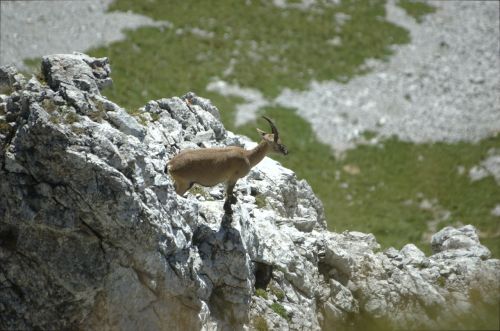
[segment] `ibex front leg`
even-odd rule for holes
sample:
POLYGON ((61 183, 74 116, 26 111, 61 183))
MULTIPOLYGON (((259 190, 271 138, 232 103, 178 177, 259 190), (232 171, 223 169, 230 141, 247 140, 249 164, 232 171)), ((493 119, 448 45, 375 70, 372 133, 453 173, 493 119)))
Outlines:
POLYGON ((227 214, 232 214, 232 210, 231 205, 236 203, 237 200, 233 193, 234 187, 236 183, 235 182, 233 183, 228 183, 226 193, 226 199, 224 205, 224 209, 227 214))

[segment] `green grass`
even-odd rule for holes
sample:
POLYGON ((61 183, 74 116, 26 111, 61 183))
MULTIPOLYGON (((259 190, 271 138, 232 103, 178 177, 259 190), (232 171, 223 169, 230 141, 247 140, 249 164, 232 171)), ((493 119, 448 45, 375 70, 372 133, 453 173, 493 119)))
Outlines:
POLYGON ((257 296, 267 300, 268 298, 268 297, 267 293, 265 289, 258 288, 257 290, 256 288, 255 295, 257 296))
POLYGON ((255 203, 258 209, 259 208, 264 208, 267 204, 265 196, 261 195, 262 194, 257 194, 255 197, 255 203))
POLYGON ((278 303, 274 303, 270 306, 273 311, 282 317, 287 320, 291 319, 290 318, 288 315, 284 306, 278 303))
POLYGON ((399 0, 398 5, 405 10, 407 14, 415 18, 417 22, 421 23, 423 20, 423 16, 436 12, 436 8, 423 1, 413 0, 399 0))
POLYGON ((174 28, 144 28, 127 32, 127 40, 90 52, 96 56, 107 56, 111 59, 115 87, 107 94, 110 98, 132 109, 142 105, 148 100, 173 95, 182 95, 188 90, 213 98, 218 94, 206 94, 205 87, 215 76, 230 82, 258 89, 268 96, 276 96, 284 87, 303 88, 313 79, 320 80, 336 79, 344 81, 361 72, 360 65, 368 58, 385 58, 390 55, 389 45, 409 42, 407 31, 385 20, 384 1, 345 1, 339 6, 333 6, 320 2, 314 10, 282 9, 276 7, 269 1, 254 1, 237 5, 232 0, 210 1, 154 1, 141 2, 129 0, 117 0, 110 10, 129 10, 161 20, 168 20, 174 24, 174 28), (341 27, 333 24, 335 13, 344 13, 352 17, 341 27), (204 29, 214 35, 210 38, 200 37, 190 31, 194 28, 204 29), (342 37, 342 48, 329 45, 327 41, 337 36, 342 37), (231 61, 235 61, 233 71, 224 73, 231 61))
POLYGON ((209 193, 205 191, 205 190, 202 186, 198 185, 193 185, 193 186, 189 191, 191 194, 195 196, 200 195, 206 199, 210 199, 210 197, 209 193))
POLYGON ((269 329, 269 328, 265 319, 261 316, 257 316, 252 319, 252 324, 256 331, 268 331, 269 329))
POLYGON ((270 289, 271 293, 273 293, 279 301, 283 301, 285 297, 285 293, 277 287, 271 286, 270 289))

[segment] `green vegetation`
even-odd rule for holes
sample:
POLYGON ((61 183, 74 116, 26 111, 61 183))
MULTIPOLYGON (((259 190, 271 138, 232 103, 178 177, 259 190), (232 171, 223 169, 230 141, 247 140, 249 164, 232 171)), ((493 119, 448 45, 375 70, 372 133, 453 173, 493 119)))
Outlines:
POLYGON ((257 316, 253 318, 253 327, 258 331, 268 331, 269 329, 269 328, 265 319, 261 316, 257 316))
POLYGON ((191 194, 196 196, 199 195, 205 198, 206 199, 210 199, 210 195, 202 186, 195 184, 189 191, 191 194))
POLYGON ((423 16, 435 12, 436 8, 427 4, 426 2, 415 0, 399 0, 398 5, 405 10, 407 14, 415 18, 417 22, 421 23, 423 20, 423 16))
POLYGON ((49 119, 53 124, 57 124, 56 125, 61 123, 61 117, 56 113, 51 113, 49 119))
POLYGON ((256 204, 258 208, 264 208, 267 204, 265 196, 264 196, 261 194, 257 194, 255 197, 255 204, 256 204))
MULTIPOLYGON (((344 82, 363 72, 362 65, 367 58, 383 59, 390 55, 390 46, 409 42, 408 31, 385 21, 385 1, 348 0, 337 7, 321 1, 308 11, 277 8, 269 2, 254 1, 238 5, 228 0, 214 2, 185 1, 174 4, 170 1, 147 1, 117 0, 111 10, 132 11, 172 23, 173 28, 145 28, 127 32, 127 40, 91 51, 92 56, 109 56, 113 69, 114 87, 106 92, 109 98, 130 110, 136 109, 151 99, 179 95, 192 91, 210 99, 219 109, 226 128, 257 140, 254 123, 238 128, 234 126, 234 108, 240 100, 204 90, 208 83, 217 78, 245 87, 257 88, 270 100, 285 87, 302 89, 312 80, 336 80, 344 82), (333 23, 340 12, 350 17, 343 24, 333 23), (338 46, 331 45, 328 41, 337 37, 343 42, 338 46)), ((481 230, 481 240, 499 257, 500 253, 498 246, 499 226, 491 211, 500 195, 499 188, 490 177, 471 183, 467 175, 468 170, 483 159, 489 149, 500 144, 499 136, 475 143, 413 145, 393 139, 383 142, 383 147, 363 146, 346 153, 344 159, 335 159, 329 147, 318 142, 309 125, 292 110, 283 108, 268 108, 262 111, 275 120, 290 152, 287 158, 275 157, 309 182, 324 204, 330 229, 337 231, 356 230, 374 233, 383 245, 399 247, 413 241, 429 253, 428 241, 421 241, 432 220, 438 229, 446 225, 473 224, 481 230), (425 201, 435 201, 430 209, 420 208, 425 201), (449 218, 438 216, 440 211, 449 211, 449 218), (465 168, 465 174, 459 174, 458 167, 465 168)), ((400 0, 399 5, 416 18, 433 11, 432 7, 418 2, 400 0)), ((374 133, 366 132, 365 136, 370 137, 374 133)))
POLYGON ((446 278, 443 276, 439 276, 437 280, 437 283, 440 287, 444 287, 446 284, 446 278))
POLYGON ((255 295, 262 298, 263 298, 267 300, 268 298, 267 291, 266 293, 265 289, 258 288, 257 290, 256 288, 255 295))
POLYGON ((70 124, 72 124, 79 121, 79 117, 76 113, 72 112, 68 112, 66 116, 65 117, 65 121, 70 124))
POLYGON ((287 314, 286 309, 281 304, 277 303, 274 303, 270 306, 273 311, 282 317, 287 320, 291 319, 290 318, 287 314))
POLYGON ((42 107, 49 113, 53 113, 57 108, 57 107, 53 100, 53 99, 48 98, 50 99, 43 99, 42 102, 42 107))
POLYGON ((42 74, 41 65, 41 58, 33 58, 25 60, 24 59, 24 64, 27 66, 28 70, 27 72, 21 72, 23 73, 25 77, 31 77, 31 75, 34 75, 39 82, 43 85, 48 85, 48 84, 43 73, 42 74))
POLYGON ((102 101, 93 99, 94 103, 96 107, 96 109, 97 110, 88 112, 87 115, 92 121, 96 122, 101 123, 104 118, 106 115, 106 110, 104 105, 102 101))
POLYGON ((160 114, 158 113, 151 113, 152 122, 155 122, 159 120, 160 116, 160 114))
POLYGON ((191 0, 176 2, 155 0, 144 2, 129 0, 118 0, 112 5, 111 10, 131 11, 173 23, 174 28, 144 28, 128 32, 127 40, 92 51, 93 56, 107 56, 111 59, 115 86, 108 94, 111 99, 131 109, 141 106, 148 100, 167 96, 180 95, 190 91, 209 97, 225 112, 233 110, 234 104, 222 109, 221 96, 204 91, 207 84, 216 77, 247 87, 257 88, 267 96, 276 96, 284 87, 303 88, 313 79, 318 80, 336 79, 343 81, 362 72, 360 65, 368 58, 385 58, 392 53, 387 46, 409 42, 407 31, 385 20, 384 1, 345 1, 338 6, 319 1, 315 8, 308 10, 278 8, 270 2, 250 1, 236 5, 232 0, 223 0, 216 3, 191 0), (343 25, 333 24, 337 13, 343 13, 350 17, 343 25), (342 47, 331 46, 328 41, 336 37, 342 38, 342 47))
POLYGON ((77 135, 81 135, 85 133, 85 129, 83 127, 75 126, 71 126, 71 131, 77 135))
MULTIPOLYGON (((72 124, 79 121, 80 117, 79 115, 65 106, 57 106, 54 101, 54 100, 49 98, 42 100, 41 105, 50 115, 49 119, 52 123, 57 124, 62 123, 72 124)), ((88 115, 92 118, 96 116, 94 112, 88 115)))
POLYGON ((271 286, 270 289, 271 293, 273 293, 279 301, 283 301, 285 297, 285 293, 280 289, 274 286, 271 286))

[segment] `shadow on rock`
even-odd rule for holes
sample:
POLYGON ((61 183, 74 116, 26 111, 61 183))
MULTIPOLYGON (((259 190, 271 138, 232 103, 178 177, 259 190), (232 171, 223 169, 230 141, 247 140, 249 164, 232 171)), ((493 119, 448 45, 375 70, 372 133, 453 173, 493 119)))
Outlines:
POLYGON ((200 225, 194 233, 193 242, 198 248, 202 263, 200 272, 205 274, 209 278, 213 285, 212 293, 209 300, 209 307, 211 312, 216 318, 224 323, 223 329, 241 329, 248 319, 252 291, 253 275, 249 256, 243 243, 240 231, 232 227, 233 215, 224 214, 219 229, 215 230, 204 224, 200 225))

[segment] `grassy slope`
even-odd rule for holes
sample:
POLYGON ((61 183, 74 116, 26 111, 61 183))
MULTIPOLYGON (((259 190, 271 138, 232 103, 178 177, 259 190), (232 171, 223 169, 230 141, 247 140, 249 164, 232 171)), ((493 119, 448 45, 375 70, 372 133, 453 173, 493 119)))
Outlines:
MULTIPOLYGON (((127 40, 91 51, 92 55, 111 57, 115 87, 107 92, 108 97, 131 110, 143 105, 147 100, 182 94, 190 90, 211 99, 220 110, 226 127, 256 139, 254 124, 239 128, 233 126, 234 106, 239 100, 205 91, 206 85, 215 77, 246 87, 258 88, 266 97, 273 98, 283 87, 303 88, 313 79, 346 81, 351 77, 361 73, 360 66, 366 58, 384 58, 390 55, 389 46, 409 42, 408 32, 385 21, 384 1, 344 1, 340 7, 321 5, 311 11, 277 8, 266 2, 252 1, 250 5, 235 5, 233 1, 184 1, 180 2, 119 0, 113 5, 112 10, 129 10, 173 23, 174 29, 143 28, 129 33, 127 40), (341 27, 334 23, 335 13, 347 13, 351 18, 341 27), (204 38, 190 31, 199 28, 214 34, 211 38, 204 38), (342 47, 328 46, 327 41, 337 36, 342 39, 342 47), (224 73, 232 60, 236 61, 232 71, 224 73)), ((343 160, 335 160, 328 146, 318 143, 309 125, 290 109, 270 108, 263 111, 278 123, 284 141, 292 151, 289 157, 279 159, 302 178, 306 178, 324 203, 330 228, 337 231, 348 229, 373 232, 383 245, 400 247, 407 242, 419 242, 426 228, 426 221, 435 219, 435 211, 424 211, 418 207, 422 199, 436 199, 440 208, 451 211, 451 217, 437 227, 457 222, 475 224, 488 236, 499 232, 498 222, 490 213, 500 192, 491 177, 472 184, 456 171, 458 166, 469 167, 480 162, 490 147, 500 144, 500 138, 489 139, 477 144, 452 144, 418 145, 391 140, 386 141, 383 148, 364 146, 349 152, 343 160), (350 175, 342 169, 346 165, 357 165, 361 172, 357 175, 350 175)), ((429 10, 419 5, 418 12, 407 6, 406 10, 417 17, 429 10)), ((486 241, 496 256, 500 255, 495 238, 486 241)), ((427 251, 428 244, 420 244, 427 251)))
POLYGON ((174 29, 143 28, 129 33, 126 41, 92 52, 98 55, 109 56, 113 62, 115 89, 108 94, 113 99, 131 107, 142 106, 147 99, 183 94, 189 89, 204 95, 206 84, 215 77, 243 86, 257 88, 269 97, 277 95, 283 87, 303 88, 313 79, 321 80, 330 79, 345 80, 360 72, 359 66, 368 58, 383 58, 391 54, 387 46, 409 42, 408 32, 384 20, 385 14, 383 1, 345 1, 342 6, 319 6, 316 10, 304 11, 295 9, 285 10, 273 6, 270 1, 252 1, 250 5, 236 5, 230 0, 213 2, 192 0, 179 2, 159 1, 140 2, 131 0, 118 0, 111 9, 130 10, 161 20, 168 20, 174 24, 174 29), (352 16, 340 29, 334 23, 336 13, 342 13, 352 16), (212 38, 204 38, 190 32, 194 27, 214 33, 212 38), (329 45, 327 41, 337 36, 342 37, 342 48, 329 45), (232 72, 226 75, 222 74, 232 59, 236 61, 232 72))

